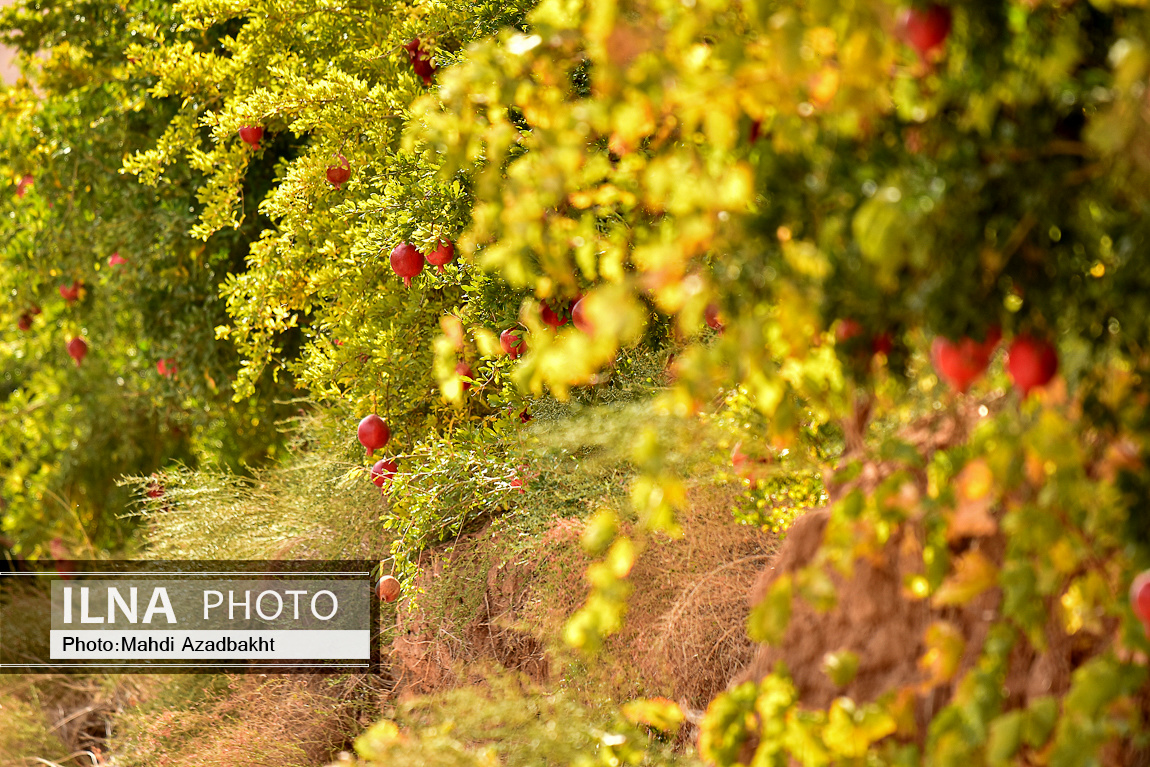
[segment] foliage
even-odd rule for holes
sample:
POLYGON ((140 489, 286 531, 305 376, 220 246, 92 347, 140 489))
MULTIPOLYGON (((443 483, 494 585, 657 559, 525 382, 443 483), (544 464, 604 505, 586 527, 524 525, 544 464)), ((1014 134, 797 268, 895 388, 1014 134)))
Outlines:
POLYGON ((481 686, 467 687, 401 704, 391 716, 378 722, 356 740, 355 747, 360 761, 343 760, 336 765, 370 765, 412 761, 432 767, 443 765, 579 765, 686 765, 698 763, 690 758, 674 755, 660 732, 675 734, 682 722, 682 712, 670 701, 637 702, 615 716, 581 706, 562 690, 546 693, 514 678, 494 676, 481 686), (647 733, 636 725, 653 725, 647 733))

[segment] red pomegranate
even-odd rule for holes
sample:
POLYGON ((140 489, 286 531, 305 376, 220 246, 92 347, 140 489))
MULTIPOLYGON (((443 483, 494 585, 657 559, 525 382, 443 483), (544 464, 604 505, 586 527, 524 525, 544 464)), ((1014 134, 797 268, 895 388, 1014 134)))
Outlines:
POLYGON ((394 602, 400 595, 402 590, 399 581, 390 574, 381 578, 377 586, 377 592, 378 598, 389 603, 394 602))
POLYGON ((505 353, 513 359, 519 358, 524 350, 525 342, 520 331, 514 328, 508 328, 501 333, 499 337, 501 347, 505 353))
POLYGON ((941 47, 949 36, 952 24, 952 15, 949 8, 933 4, 925 8, 912 8, 905 11, 900 20, 900 34, 904 41, 917 51, 920 57, 924 58, 932 51, 941 47))
POLYGON ((121 256, 118 252, 114 252, 108 259, 108 265, 113 268, 127 263, 127 259, 121 256))
POLYGON ((432 64, 429 54, 422 48, 420 38, 416 37, 406 43, 404 47, 407 52, 412 65, 413 70, 423 81, 425 86, 429 87, 432 83, 432 78, 437 68, 432 64))
POLYGON ((27 331, 31 328, 33 320, 31 315, 27 312, 24 312, 18 319, 17 326, 22 331, 27 331))
POLYGON ((550 303, 543 302, 541 312, 543 321, 554 328, 560 327, 566 324, 569 320, 570 306, 565 310, 564 315, 561 315, 555 311, 550 303))
POLYGON ((76 365, 80 366, 84 358, 88 352, 88 346, 84 340, 80 337, 76 337, 67 343, 67 352, 73 359, 76 365))
POLYGON ((420 273, 424 266, 424 258, 415 247, 407 243, 401 243, 394 248, 390 255, 390 261, 393 271, 399 276, 403 278, 405 286, 410 287, 412 279, 420 273))
POLYGON ((23 197, 28 187, 32 186, 34 180, 32 175, 26 174, 18 181, 16 192, 17 196, 21 198, 23 197))
POLYGON ((71 303, 77 300, 82 284, 74 280, 71 286, 67 286, 63 285, 59 286, 59 293, 67 303, 71 303))
POLYGON ((357 436, 362 445, 366 448, 369 456, 377 449, 384 447, 390 439, 390 430, 386 423, 377 414, 370 414, 361 420, 357 429, 357 436))
POLYGON ((339 191, 343 184, 349 180, 351 174, 348 162, 344 155, 338 153, 337 156, 341 164, 330 166, 326 169, 326 179, 339 191))
POLYGON ((370 475, 373 483, 378 487, 382 488, 385 482, 390 481, 395 475, 398 469, 397 463, 393 460, 381 459, 374 464, 370 471, 370 475))
POLYGON ((173 377, 177 371, 177 367, 175 363, 175 358, 170 357, 158 360, 156 364, 156 369, 159 375, 166 377, 173 377))
POLYGON ((837 344, 843 344, 864 334, 864 328, 857 320, 848 317, 840 320, 836 326, 835 331, 835 336, 837 344))
POLYGON ((889 357, 893 349, 893 339, 890 333, 885 331, 876 335, 872 342, 871 346, 873 354, 880 354, 889 357))
POLYGON ((253 149, 258 149, 264 132, 262 126, 242 126, 239 130, 239 137, 253 149))
POLYGON ((585 298, 580 298, 573 306, 571 310, 571 318, 576 328, 587 335, 591 335, 594 329, 594 325, 586 315, 585 298))
POLYGON ((970 386, 985 370, 1001 336, 1000 330, 992 328, 985 341, 981 343, 965 336, 956 342, 940 336, 935 338, 931 350, 932 362, 940 377, 959 392, 965 392, 970 386))
POLYGON ((725 326, 720 316, 718 304, 712 303, 707 305, 704 311, 704 318, 707 325, 717 331, 722 331, 725 326))
POLYGON ((469 365, 462 362, 456 365, 455 370, 456 375, 465 380, 462 380, 461 385, 462 391, 467 392, 471 387, 471 381, 465 379, 473 379, 473 372, 469 365))
POLYGON ((1058 358, 1056 350, 1047 341, 1024 334, 1015 338, 1008 351, 1007 360, 1007 369, 1012 379, 1025 398, 1033 388, 1045 385, 1053 378, 1058 369, 1058 358))
POLYGON ((452 242, 444 240, 440 240, 435 249, 428 253, 426 259, 429 264, 437 267, 440 273, 444 273, 444 266, 454 260, 455 254, 455 249, 452 242))
POLYGON ((1130 599, 1134 612, 1142 622, 1148 635, 1150 635, 1150 570, 1143 572, 1134 579, 1130 589, 1130 599))

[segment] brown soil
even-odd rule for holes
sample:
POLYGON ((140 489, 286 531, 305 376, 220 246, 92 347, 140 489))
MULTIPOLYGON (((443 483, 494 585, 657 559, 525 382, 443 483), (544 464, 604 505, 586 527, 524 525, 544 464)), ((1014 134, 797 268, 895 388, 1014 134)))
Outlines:
MULTIPOLYGON (((760 679, 783 663, 788 670, 806 707, 825 707, 842 694, 860 702, 871 701, 890 690, 913 688, 918 742, 924 740, 926 724, 951 698, 959 681, 978 661, 992 621, 998 618, 1002 592, 994 588, 961 607, 933 608, 928 600, 914 599, 902 585, 923 570, 920 543, 924 535, 912 522, 898 528, 878 554, 856 560, 850 577, 844 577, 830 566, 824 568, 835 585, 837 604, 823 613, 796 596, 790 623, 780 644, 759 647, 748 667, 734 677, 731 684, 760 679), (928 626, 941 621, 951 626, 966 643, 957 672, 945 681, 934 680, 919 661, 927 651, 925 636, 928 626), (823 669, 825 655, 842 650, 854 651, 859 661, 857 676, 844 687, 837 687, 823 669)), ((1069 687, 1071 670, 1102 649, 1105 640, 1084 630, 1070 638, 1054 620, 1045 629, 1047 648, 1039 653, 1024 639, 1019 639, 1010 658, 1006 682, 1007 708, 1020 708, 1039 695, 1063 695, 1069 687)), ((757 604, 779 577, 812 566, 831 517, 825 508, 800 517, 789 531, 776 560, 760 574, 749 594, 749 604, 757 604)), ((974 402, 956 412, 943 412, 913 425, 901 434, 925 455, 963 441, 977 417, 974 402)), ((950 548, 953 556, 975 549, 996 565, 1001 563, 1005 549, 1005 538, 997 532, 956 539, 950 548)), ((855 486, 870 491, 894 471, 892 465, 869 461, 859 476, 843 486, 828 483, 833 501, 855 486)), ((926 491, 926 474, 921 473, 904 489, 910 499, 926 491)))
MULTIPOLYGON (((557 519, 535 545, 524 551, 493 557, 493 553, 514 551, 505 534, 489 528, 446 548, 426 554, 416 586, 424 594, 402 604, 390 658, 403 696, 434 692, 469 680, 468 667, 486 661, 524 672, 537 681, 547 681, 565 654, 559 642, 563 623, 584 602, 588 589, 583 574, 589 560, 578 545, 584 524, 579 520, 557 519)), ((744 596, 761 564, 770 557, 774 540, 753 528, 732 522, 733 488, 702 487, 691 491, 688 509, 679 516, 688 537, 684 541, 655 540, 639 559, 629 578, 636 589, 630 601, 624 630, 609 640, 596 672, 610 677, 609 685, 617 695, 664 695, 694 708, 704 707, 736 670, 750 661, 754 648, 744 633, 748 610, 744 596)))

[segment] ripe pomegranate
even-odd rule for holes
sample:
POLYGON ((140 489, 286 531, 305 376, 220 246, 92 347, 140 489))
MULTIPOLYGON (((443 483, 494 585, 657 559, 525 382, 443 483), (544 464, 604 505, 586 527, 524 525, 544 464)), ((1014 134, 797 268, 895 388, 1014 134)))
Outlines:
POLYGON ((242 126, 239 130, 239 137, 254 150, 259 148, 259 144, 262 138, 264 132, 262 126, 242 126))
POLYGON ((25 174, 18 182, 16 192, 17 196, 21 198, 23 197, 28 187, 32 186, 33 182, 33 176, 29 174, 25 174))
MULTIPOLYGON (((455 366, 455 373, 463 379, 473 379, 473 374, 472 370, 468 364, 461 362, 455 366)), ((463 380, 461 384, 462 391, 467 392, 471 387, 471 382, 468 380, 463 380)))
POLYGON ((432 84, 432 77, 437 69, 432 63, 429 55, 422 49, 420 38, 416 37, 406 43, 404 47, 407 52, 412 65, 413 70, 423 81, 425 86, 428 87, 432 84))
POLYGON ((381 578, 377 586, 377 592, 378 598, 389 603, 394 602, 400 595, 402 590, 400 582, 390 574, 381 578))
POLYGON ((63 285, 59 286, 59 293, 64 298, 67 303, 71 303, 77 300, 82 285, 78 281, 74 281, 70 287, 63 285))
POLYGON ((723 331, 724 324, 720 317, 718 304, 711 303, 707 305, 704 311, 704 318, 707 325, 717 331, 723 331))
POLYGON ((357 429, 357 436, 362 445, 367 449, 368 457, 377 449, 384 447, 390 439, 390 430, 386 423, 377 414, 370 414, 361 420, 357 429))
POLYGON ((340 165, 329 166, 326 170, 326 179, 339 191, 343 184, 349 180, 351 174, 348 162, 344 155, 338 154, 337 156, 340 161, 340 165))
POLYGON ((108 259, 108 265, 113 268, 127 263, 127 259, 121 256, 118 252, 114 252, 108 259))
POLYGON ((390 481, 395 475, 398 469, 397 463, 394 460, 382 459, 375 463, 371 469, 370 474, 372 482, 378 487, 382 488, 385 482, 390 481))
POLYGON ((33 320, 31 316, 27 311, 18 318, 17 326, 22 331, 27 331, 31 328, 33 320))
POLYGON ((514 328, 508 328, 501 333, 499 337, 501 347, 505 353, 513 359, 519 358, 524 350, 525 342, 520 331, 514 328))
POLYGON ((175 358, 170 357, 161 359, 156 363, 156 367, 158 374, 164 377, 173 377, 177 371, 177 367, 175 363, 175 358))
POLYGON ((76 337, 67 343, 67 352, 73 359, 76 365, 80 366, 83 359, 88 352, 88 347, 85 341, 81 337, 76 337))
POLYGON ((893 338, 889 332, 884 331, 876 336, 872 341, 871 347, 873 354, 882 354, 889 357, 893 349, 893 338))
POLYGON ((940 48, 945 42, 951 30, 952 22, 952 15, 949 8, 934 4, 924 8, 910 8, 905 11, 900 20, 900 35, 906 43, 916 50, 921 59, 925 59, 930 52, 940 48))
POLYGON ((1135 578, 1130 589, 1130 598, 1134 611, 1142 622, 1148 635, 1150 635, 1150 570, 1142 573, 1135 578))
MULTIPOLYGON (((562 316, 553 309, 550 303, 544 302, 541 311, 543 321, 554 328, 560 327, 566 324, 569 320, 569 316, 562 316)), ((565 311, 564 315, 569 315, 570 311, 570 304, 565 311)))
POLYGON ((848 317, 840 320, 835 329, 835 336, 837 344, 844 344, 852 339, 861 336, 864 332, 864 328, 857 320, 848 317))
POLYGON ((576 328, 587 335, 591 335, 594 329, 594 325, 586 315, 584 299, 580 298, 574 305, 571 310, 571 318, 576 328))
POLYGON ((931 355, 934 366, 940 377, 959 392, 965 392, 969 387, 985 370, 1001 335, 997 328, 992 328, 984 342, 978 342, 966 336, 955 342, 940 336, 935 338, 932 344, 931 355))
POLYGON ((401 243, 394 248, 390 255, 390 261, 393 271, 399 276, 403 278, 405 286, 410 287, 412 279, 420 273, 424 266, 424 258, 415 247, 407 243, 401 243))
POLYGON ((1023 334, 1015 338, 1008 351, 1007 368, 1012 379, 1025 398, 1033 388, 1045 385, 1054 377, 1058 368, 1058 358, 1056 350, 1046 341, 1023 334))
POLYGON ((444 266, 452 261, 455 256, 455 249, 452 242, 444 240, 440 240, 437 244, 436 248, 429 253, 426 258, 427 262, 432 265, 437 267, 440 273, 444 273, 444 266))

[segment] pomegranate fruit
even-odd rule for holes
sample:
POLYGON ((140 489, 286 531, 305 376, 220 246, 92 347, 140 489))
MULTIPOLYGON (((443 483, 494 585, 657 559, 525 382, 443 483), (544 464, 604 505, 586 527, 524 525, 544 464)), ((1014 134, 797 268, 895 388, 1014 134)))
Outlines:
POLYGON ((164 358, 157 361, 156 367, 158 374, 164 377, 172 377, 176 374, 177 368, 175 362, 175 358, 164 358))
POLYGON ((412 279, 420 273, 424 266, 424 258, 415 247, 407 243, 401 243, 394 248, 390 255, 390 261, 393 271, 402 278, 406 287, 410 287, 412 279))
POLYGON ((429 54, 422 48, 420 38, 416 37, 406 43, 404 47, 408 54, 413 70, 423 81, 426 88, 432 84, 432 78, 437 68, 432 64, 429 54))
POLYGON ((76 337, 67 343, 67 352, 73 359, 76 365, 80 366, 84 358, 88 352, 88 346, 84 340, 80 337, 76 337))
POLYGON ((929 53, 942 47, 949 35, 952 24, 952 15, 949 8, 934 4, 924 8, 912 8, 905 11, 900 20, 900 32, 902 39, 916 51, 921 58, 925 59, 929 53))
POLYGON ((80 290, 82 286, 78 281, 74 281, 71 286, 67 286, 63 285, 59 286, 59 293, 67 303, 71 303, 78 299, 80 290))
POLYGON ((22 331, 27 331, 31 328, 33 320, 31 315, 27 312, 24 312, 18 319, 17 326, 22 331))
POLYGON ((464 392, 468 391, 471 387, 471 381, 466 379, 473 379, 473 372, 469 365, 461 362, 455 366, 455 373, 462 378, 461 387, 464 392))
POLYGON ((395 475, 398 469, 397 463, 393 460, 381 459, 374 464, 370 471, 371 481, 378 487, 382 488, 385 482, 390 481, 395 475))
POLYGON ((394 602, 400 595, 402 590, 399 581, 391 575, 382 576, 377 586, 377 592, 378 598, 389 603, 394 602))
POLYGON ((1058 368, 1058 358, 1056 350, 1047 341, 1023 334, 1015 338, 1008 350, 1007 367, 1010 376, 1025 398, 1033 388, 1045 385, 1054 377, 1058 368))
POLYGON ((970 386, 985 370, 1001 336, 1000 331, 996 328, 991 328, 984 342, 978 342, 966 336, 955 342, 940 336, 935 338, 932 344, 931 355, 933 364, 940 377, 959 392, 965 392, 970 386))
POLYGON ((1130 589, 1130 599, 1134 612, 1142 622, 1148 635, 1150 635, 1150 570, 1142 573, 1135 578, 1130 589))
MULTIPOLYGON (((568 316, 561 315, 553 309, 550 303, 544 302, 541 311, 543 321, 554 328, 560 327, 566 324, 570 320, 568 316)), ((569 315, 570 309, 568 304, 568 308, 564 314, 569 315)))
POLYGON ((341 164, 330 166, 326 169, 326 180, 333 185, 336 190, 340 190, 343 184, 349 180, 351 174, 348 162, 344 155, 338 154, 337 156, 341 164))
POLYGON ((248 144, 253 150, 258 149, 264 132, 262 126, 241 126, 238 131, 240 139, 248 144))
POLYGON ((455 254, 455 249, 452 242, 444 240, 440 240, 435 249, 428 253, 426 257, 427 262, 432 265, 437 267, 440 273, 444 273, 444 266, 454 260, 455 254))
POLYGON ((113 268, 127 263, 127 259, 121 256, 118 252, 114 252, 108 259, 108 265, 113 268))
POLYGON ((880 354, 889 357, 893 349, 893 339, 890 333, 885 331, 876 335, 872 342, 871 346, 873 354, 880 354))
POLYGON ((501 333, 499 337, 501 347, 505 353, 513 359, 518 358, 524 352, 525 343, 521 333, 518 329, 512 328, 508 328, 501 333))
POLYGON ((32 186, 33 182, 33 176, 29 174, 25 174, 18 182, 16 192, 17 196, 21 198, 23 197, 28 187, 32 186))
POLYGON ((362 419, 357 428, 357 436, 362 445, 366 448, 369 456, 377 449, 384 447, 390 439, 390 430, 386 423, 377 414, 370 414, 362 419))
POLYGON ((571 310, 571 318, 576 328, 587 335, 591 335, 594 329, 594 325, 586 315, 586 310, 583 298, 580 298, 573 306, 571 310))
POLYGON ((835 329, 835 336, 837 344, 843 344, 864 334, 864 328, 857 320, 848 317, 840 320, 835 329))
POLYGON ((718 304, 711 303, 707 305, 704 311, 704 318, 707 325, 717 331, 723 331, 724 324, 720 317, 718 304))

